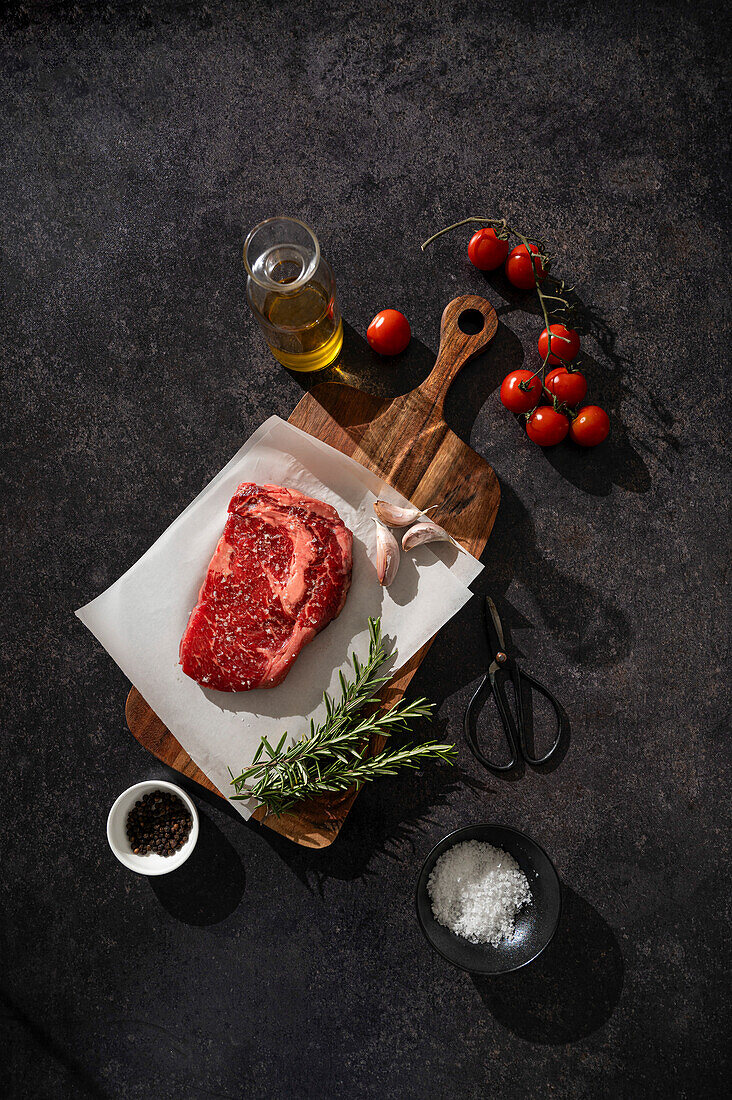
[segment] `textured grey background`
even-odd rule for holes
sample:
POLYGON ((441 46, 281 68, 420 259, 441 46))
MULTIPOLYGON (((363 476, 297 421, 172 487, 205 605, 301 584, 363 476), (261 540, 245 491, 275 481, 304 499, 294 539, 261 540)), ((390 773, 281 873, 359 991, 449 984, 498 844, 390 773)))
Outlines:
MULTIPOLYGON (((728 925, 725 681, 726 417, 722 388, 730 322, 726 307, 723 4, 363 4, 11 5, 2 17, 3 539, 2 917, 3 1090, 13 1097, 710 1097, 722 1092, 728 925), (487 293, 502 322, 493 349, 465 369, 448 397, 449 423, 496 467, 504 495, 480 586, 495 595, 530 669, 558 691, 572 719, 571 746, 558 769, 509 781, 486 777, 463 750, 460 770, 431 769, 365 790, 333 849, 309 854, 241 822, 216 799, 203 800, 201 845, 182 871, 156 882, 132 876, 112 859, 103 830, 110 802, 131 781, 166 774, 125 731, 122 706, 129 684, 71 613, 127 569, 268 414, 288 415, 301 389, 270 357, 246 309, 240 249, 246 227, 274 212, 293 212, 314 225, 337 275, 348 331, 341 375, 384 393, 405 390, 430 369, 442 306, 459 292, 487 293), (552 853, 565 885, 565 914, 557 940, 536 966, 498 981, 472 981, 429 953, 415 922, 411 893, 421 859, 448 829, 485 818, 525 827, 552 853), (419 240, 466 213, 501 213, 544 234, 594 316, 583 339, 594 397, 613 412, 613 440, 595 453, 534 448, 499 404, 496 387, 509 367, 536 362, 537 317, 499 276, 486 280, 466 262, 464 233, 420 254, 419 240), (376 363, 361 339, 372 314, 388 304, 408 314, 416 337, 406 358, 376 363)), ((485 660, 476 600, 434 645, 415 686, 439 702, 438 730, 459 740, 461 713, 485 660)))

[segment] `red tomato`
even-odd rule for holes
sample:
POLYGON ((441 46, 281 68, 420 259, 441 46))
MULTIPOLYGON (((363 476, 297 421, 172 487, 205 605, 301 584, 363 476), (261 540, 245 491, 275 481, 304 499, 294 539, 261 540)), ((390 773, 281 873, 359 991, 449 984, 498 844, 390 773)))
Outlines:
POLYGON ((610 421, 606 412, 598 406, 590 405, 580 409, 577 415, 572 421, 569 432, 571 440, 585 447, 593 447, 604 441, 609 434, 610 426, 610 421))
MULTIPOLYGON (((509 281, 517 288, 527 290, 534 288, 535 284, 533 265, 529 255, 529 250, 522 244, 512 249, 506 261, 506 275, 509 281)), ((540 262, 536 260, 536 272, 541 280, 546 274, 540 262)), ((535 244, 530 243, 529 248, 534 255, 538 254, 539 250, 535 244)))
POLYGON ((551 353, 548 359, 548 364, 557 365, 571 362, 576 356, 580 347, 580 341, 577 333, 561 324, 553 324, 542 331, 538 341, 538 349, 542 360, 546 359, 549 344, 547 331, 551 332, 551 353))
POLYGON ((541 446, 551 446, 563 441, 569 430, 569 422, 566 416, 549 406, 538 407, 529 417, 526 426, 527 434, 531 440, 541 446))
POLYGON ((386 309, 381 311, 374 317, 367 330, 367 340, 373 350, 380 354, 389 356, 398 354, 406 349, 411 337, 411 329, 406 317, 399 311, 392 309, 386 309))
POLYGON ((571 407, 578 405, 585 397, 587 390, 587 383, 583 374, 578 371, 568 372, 566 367, 558 367, 551 371, 545 378, 545 388, 561 402, 571 407))
POLYGON ((509 249, 508 241, 498 238, 494 230, 490 228, 484 228, 477 231, 472 237, 468 246, 468 255, 471 262, 476 268, 486 271, 498 268, 506 259, 509 249))
POLYGON ((538 377, 532 377, 532 372, 525 370, 515 370, 506 376, 501 386, 500 395, 501 402, 510 411, 518 414, 528 412, 538 404, 541 398, 541 383, 538 377), (521 382, 527 384, 526 390, 520 387, 521 382))

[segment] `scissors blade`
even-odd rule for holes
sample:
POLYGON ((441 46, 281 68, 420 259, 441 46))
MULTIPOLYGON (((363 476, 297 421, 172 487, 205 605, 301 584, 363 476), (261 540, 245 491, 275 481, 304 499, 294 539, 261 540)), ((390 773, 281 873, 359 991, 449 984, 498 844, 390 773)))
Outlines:
POLYGON ((490 597, 485 596, 486 606, 486 610, 489 615, 499 643, 499 649, 505 652, 505 646, 504 635, 501 620, 495 604, 490 597))

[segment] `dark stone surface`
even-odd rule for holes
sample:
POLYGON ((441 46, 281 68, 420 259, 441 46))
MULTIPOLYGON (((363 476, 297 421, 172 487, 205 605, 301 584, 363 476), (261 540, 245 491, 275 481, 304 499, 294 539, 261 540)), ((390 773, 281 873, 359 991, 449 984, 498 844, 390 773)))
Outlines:
MULTIPOLYGON (((722 1093, 727 861, 724 442, 729 423, 720 394, 729 335, 726 287, 723 6, 705 3, 469 4, 236 4, 29 4, 4 9, 1 40, 2 104, 4 575, 2 791, 4 1094, 15 1097, 713 1097, 722 1093), (107 849, 103 824, 113 797, 134 780, 165 774, 124 729, 126 681, 72 613, 127 569, 268 414, 288 415, 301 390, 271 359, 246 309, 240 249, 246 227, 280 210, 298 214, 314 226, 337 274, 349 330, 343 372, 366 386, 404 390, 430 368, 443 304, 459 292, 487 293, 503 322, 493 349, 465 370, 449 395, 448 420, 497 469, 504 495, 480 588, 495 595, 530 670, 559 692, 573 724, 569 751, 558 769, 508 782, 483 775, 464 750, 460 768, 385 781, 362 795, 334 848, 314 855, 245 825, 222 803, 202 798, 202 844, 180 873, 157 882, 127 874, 107 849), (523 826, 552 853, 566 887, 562 930, 544 958, 522 974, 475 983, 428 952, 413 915, 412 886, 427 849, 453 827, 486 818, 523 826), (537 316, 497 278, 486 280, 466 263, 464 233, 419 253, 420 239, 465 214, 497 212, 542 231, 595 317, 583 339, 594 396, 613 412, 613 440, 596 453, 536 450, 500 406, 495 388, 507 367, 536 362, 537 316), (404 309, 416 335, 409 360, 374 365, 358 334, 383 305, 404 309)), ((459 740, 461 712, 485 661, 476 600, 434 645, 416 686, 440 702, 438 729, 459 740)))

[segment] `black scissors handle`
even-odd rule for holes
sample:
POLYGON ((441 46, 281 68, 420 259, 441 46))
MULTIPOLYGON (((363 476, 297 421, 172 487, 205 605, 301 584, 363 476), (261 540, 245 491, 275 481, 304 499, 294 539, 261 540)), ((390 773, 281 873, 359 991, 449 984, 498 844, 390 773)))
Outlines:
POLYGON ((506 694, 504 684, 509 671, 499 668, 493 673, 487 672, 469 703, 464 716, 464 734, 469 748, 477 760, 489 769, 497 773, 505 773, 515 768, 521 758, 531 766, 539 766, 548 763, 559 749, 563 725, 563 712, 561 706, 549 690, 529 674, 519 669, 513 661, 510 673, 513 684, 517 717, 515 718, 506 694), (522 682, 529 684, 531 689, 543 695, 549 702, 554 712, 557 724, 553 744, 543 756, 532 756, 527 747, 523 699, 522 682), (497 764, 486 757, 479 745, 477 733, 477 717, 487 685, 494 698, 510 751, 510 761, 505 764, 497 764))
POLYGON ((520 736, 504 688, 505 672, 500 668, 495 673, 487 672, 466 708, 464 719, 464 734, 469 748, 477 760, 487 768, 495 772, 504 773, 515 768, 523 751, 520 736), (511 755, 508 764, 497 764, 487 758, 479 746, 477 734, 477 715, 481 707, 481 699, 487 687, 494 698, 503 727, 511 755))
POLYGON ((559 748, 562 734, 563 722, 563 712, 561 706, 551 692, 532 676, 520 669, 514 663, 513 678, 518 716, 519 746, 524 761, 533 766, 543 765, 550 761, 559 748), (527 682, 533 690, 544 696, 550 703, 556 719, 556 733, 553 743, 548 751, 542 757, 534 757, 529 753, 526 743, 526 727, 524 714, 522 685, 521 681, 527 682))

